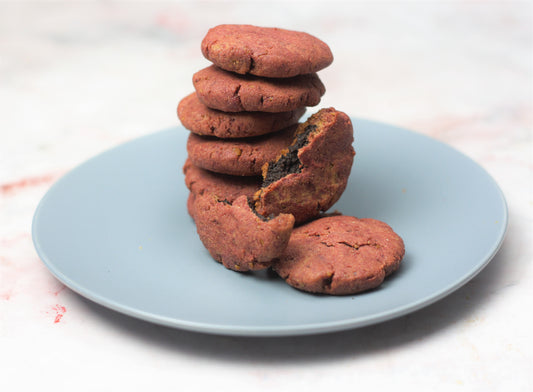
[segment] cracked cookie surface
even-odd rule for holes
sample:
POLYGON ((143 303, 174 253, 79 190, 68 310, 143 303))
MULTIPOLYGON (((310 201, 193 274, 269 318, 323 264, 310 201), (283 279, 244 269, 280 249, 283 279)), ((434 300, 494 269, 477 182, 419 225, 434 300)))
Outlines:
POLYGON ((177 111, 178 116, 184 127, 195 134, 223 138, 238 138, 256 136, 267 134, 279 131, 286 128, 291 125, 296 124, 305 111, 305 107, 299 108, 292 111, 276 113, 254 112, 234 112, 230 113, 212 109, 203 104, 198 98, 196 93, 192 93, 181 100, 178 106, 177 111))
POLYGON ((196 195, 194 217, 198 234, 202 242, 213 258, 227 268, 237 271, 245 271, 265 269, 271 265, 271 261, 279 257, 287 245, 294 225, 294 217, 289 214, 281 214, 270 219, 258 216, 252 209, 249 204, 246 196, 241 196, 232 202, 222 200, 207 192, 202 195, 196 195))
POLYGON ((301 75, 290 78, 267 79, 249 75, 240 75, 223 70, 215 66, 210 66, 199 71, 193 75, 193 83, 199 100, 210 108, 226 112, 257 111, 275 113, 291 111, 304 107, 318 105, 322 96, 325 92, 325 87, 316 73, 301 75))
POLYGON ((264 77, 281 78, 316 72, 332 64, 333 56, 329 47, 321 40, 307 33, 276 28, 262 27, 247 25, 220 25, 210 29, 201 44, 201 49, 204 56, 220 68, 241 74, 250 74, 264 77))
POLYGON ((187 148, 189 159, 197 166, 218 173, 241 176, 260 176, 262 172, 262 166, 269 161, 274 160, 281 150, 285 149, 291 144, 296 126, 292 126, 284 130, 263 136, 240 139, 223 139, 212 137, 200 136, 190 133, 187 143, 187 148))
POLYGON ((387 276, 398 269, 405 252, 403 240, 386 223, 373 219, 366 218, 360 219, 349 216, 339 215, 317 219, 294 229, 286 249, 280 259, 274 262, 272 267, 288 284, 302 291, 335 295, 344 295, 353 294, 378 287, 387 276))

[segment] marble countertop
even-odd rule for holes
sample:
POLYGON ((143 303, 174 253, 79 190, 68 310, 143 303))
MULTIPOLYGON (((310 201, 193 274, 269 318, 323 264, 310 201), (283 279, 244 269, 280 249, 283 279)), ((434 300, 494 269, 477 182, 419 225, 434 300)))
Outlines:
POLYGON ((495 3, 491 2, 397 2, 377 3, 319 2, 241 3, 237 2, 77 3, 67 2, 0 3, 0 390, 143 390, 152 389, 275 390, 374 389, 407 387, 411 390, 526 391, 532 387, 532 291, 533 145, 533 8, 530 2, 495 3), (334 106, 352 115, 401 126, 440 140, 472 158, 491 174, 506 195, 511 220, 503 246, 488 266, 470 282, 441 301, 409 315, 388 322, 349 331, 313 336, 276 338, 246 338, 206 335, 167 328, 124 316, 82 298, 56 280, 39 259, 31 242, 31 220, 38 202, 52 184, 76 165, 100 152, 137 137, 177 125, 176 104, 192 90, 191 75, 208 64, 200 53, 200 42, 209 27, 222 23, 246 23, 307 31, 328 42, 336 58, 333 65, 319 74, 328 90, 319 106, 334 106))

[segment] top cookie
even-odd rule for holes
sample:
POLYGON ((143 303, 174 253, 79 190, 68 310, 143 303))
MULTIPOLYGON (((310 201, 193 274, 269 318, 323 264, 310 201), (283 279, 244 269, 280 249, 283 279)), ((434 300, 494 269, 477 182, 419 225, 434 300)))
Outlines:
POLYGON ((260 27, 248 25, 219 25, 209 30, 202 42, 201 47, 203 55, 209 60, 222 69, 241 74, 250 74, 263 77, 281 78, 317 72, 331 64, 334 58, 330 49, 324 42, 313 36, 303 32, 299 32, 277 28, 260 27))

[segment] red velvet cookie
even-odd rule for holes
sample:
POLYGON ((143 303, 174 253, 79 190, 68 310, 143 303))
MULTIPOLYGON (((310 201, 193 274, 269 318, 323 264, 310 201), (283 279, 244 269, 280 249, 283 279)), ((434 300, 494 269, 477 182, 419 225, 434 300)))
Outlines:
POLYGON ((195 134, 207 136, 213 136, 221 138, 238 138, 256 136, 272 133, 286 128, 294 124, 298 123, 299 118, 305 113, 305 107, 299 108, 292 111, 276 113, 254 112, 235 112, 231 113, 210 109, 199 100, 196 93, 192 93, 180 101, 177 110, 178 116, 184 127, 195 134))
POLYGON ((347 184, 355 153, 352 146, 353 138, 353 130, 351 122, 348 116, 342 112, 330 108, 321 110, 312 116, 304 123, 299 125, 293 142, 289 148, 281 152, 280 156, 274 161, 264 165, 262 187, 254 196, 254 206, 259 214, 266 215, 284 213, 290 213, 294 215, 297 223, 301 223, 316 217, 323 211, 328 210, 341 196, 347 184))
POLYGON ((219 173, 242 176, 260 176, 262 172, 262 166, 269 161, 274 160, 280 152, 291 144, 296 126, 292 126, 282 131, 262 136, 240 139, 222 139, 213 137, 201 136, 191 133, 188 138, 187 147, 189 158, 193 164, 204 169, 219 173))
POLYGON ((343 215, 318 219, 294 229, 288 245, 283 254, 271 267, 289 284, 297 289, 310 292, 337 295, 353 294, 378 287, 383 281, 385 277, 398 269, 405 252, 403 240, 385 223, 372 219, 359 219, 343 215))
POLYGON ((320 101, 321 97, 325 92, 325 88, 316 73, 301 75, 290 78, 267 79, 248 75, 240 75, 225 71, 213 65, 197 72, 193 76, 193 83, 199 99, 207 106, 212 109, 216 109, 226 112, 258 111, 275 113, 291 111, 307 106, 316 106, 320 101))
POLYGON ((193 192, 189 192, 189 195, 187 199, 187 210, 190 216, 194 219, 195 201, 196 196, 193 192))
POLYGON ((271 219, 265 219, 255 214, 248 203, 247 196, 240 196, 232 203, 217 197, 207 192, 202 195, 197 195, 194 204, 194 215, 197 231, 202 242, 213 258, 228 268, 237 271, 258 270, 268 268, 273 260, 280 256, 288 243, 294 223, 294 217, 289 214, 282 214, 271 219))
POLYGON ((261 181, 261 177, 248 177, 225 175, 214 173, 195 166, 188 158, 183 168, 185 176, 185 183, 188 189, 195 195, 202 194, 207 191, 214 194, 223 200, 232 202, 239 196, 244 195, 251 198, 256 191, 260 188, 261 181))
POLYGON ((241 74, 251 74, 264 77, 281 78, 316 72, 332 64, 333 56, 330 49, 324 42, 313 36, 303 32, 299 32, 277 28, 270 28, 247 25, 219 25, 209 30, 202 42, 201 47, 203 55, 220 68, 241 74))

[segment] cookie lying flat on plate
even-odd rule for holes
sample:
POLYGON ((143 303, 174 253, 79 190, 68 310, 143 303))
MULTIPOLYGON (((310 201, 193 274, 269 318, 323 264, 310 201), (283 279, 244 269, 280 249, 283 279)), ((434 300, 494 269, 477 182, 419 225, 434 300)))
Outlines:
POLYGON ((282 214, 271 219, 265 219, 255 214, 249 206, 247 196, 241 196, 231 203, 207 192, 202 195, 197 195, 194 204, 194 216, 198 234, 202 242, 213 258, 228 268, 237 271, 258 270, 268 268, 272 260, 280 256, 288 243, 294 223, 294 217, 289 214, 282 214))
POLYGON ((296 76, 292 78, 279 79, 268 79, 247 75, 240 75, 222 70, 214 66, 210 66, 199 71, 193 75, 193 83, 199 99, 208 107, 226 112, 257 111, 274 113, 291 111, 307 106, 316 106, 320 101, 321 97, 325 92, 325 87, 315 73, 296 76))
POLYGON ((260 176, 262 172, 262 166, 269 161, 274 160, 281 150, 285 149, 291 144, 296 126, 292 126, 284 130, 274 133, 257 137, 241 139, 223 139, 196 135, 192 133, 188 136, 187 149, 189 157, 193 164, 204 169, 219 173, 242 176, 260 176))
POLYGON ((256 191, 260 188, 261 181, 261 177, 244 177, 225 175, 214 173, 195 166, 188 158, 183 168, 185 176, 185 183, 188 189, 195 195, 202 194, 207 191, 214 194, 220 198, 232 202, 239 196, 244 195, 251 198, 256 191))
POLYGON ((316 72, 332 64, 333 56, 329 47, 322 41, 315 37, 303 32, 299 32, 276 28, 269 28, 246 25, 219 25, 209 30, 202 42, 201 47, 203 55, 220 68, 241 74, 251 74, 264 77, 281 78, 316 72))
POLYGON ((286 128, 294 124, 298 123, 299 118, 305 113, 305 107, 299 108, 292 111, 276 113, 254 112, 236 112, 230 113, 212 109, 203 104, 198 98, 195 92, 180 101, 177 110, 178 116, 184 127, 195 134, 207 136, 213 136, 221 138, 238 138, 256 136, 272 133, 286 128))
POLYGON ((297 223, 301 223, 318 216, 320 212, 329 209, 341 196, 347 184, 355 153, 352 146, 353 138, 353 130, 351 122, 348 116, 342 112, 330 108, 321 110, 312 116, 304 123, 299 125, 296 133, 296 137, 291 146, 280 155, 277 160, 270 162, 263 167, 263 180, 262 187, 254 196, 254 205, 258 213, 267 216, 271 214, 290 213, 294 215, 297 223))
POLYGON ((353 217, 340 215, 318 219, 294 229, 288 245, 280 259, 271 266, 291 286, 304 291, 337 295, 347 295, 375 288, 381 284, 385 277, 398 269, 405 252, 403 240, 385 223, 372 219, 358 219, 353 217))

